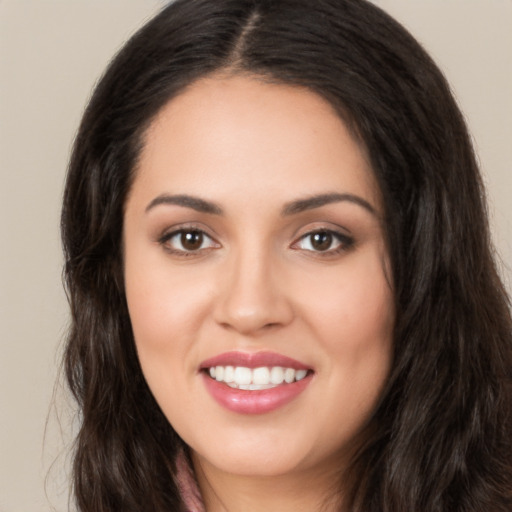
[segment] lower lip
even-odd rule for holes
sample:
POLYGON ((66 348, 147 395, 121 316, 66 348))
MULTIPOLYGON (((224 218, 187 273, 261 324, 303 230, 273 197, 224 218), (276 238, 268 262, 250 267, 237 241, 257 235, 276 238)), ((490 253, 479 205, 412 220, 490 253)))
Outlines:
POLYGON ((273 388, 262 390, 249 391, 232 388, 226 384, 215 380, 203 372, 203 377, 207 390, 216 401, 222 406, 230 411, 242 414, 262 414, 270 412, 279 408, 287 404, 293 400, 304 391, 311 381, 312 375, 308 375, 301 380, 293 383, 279 385, 273 388))

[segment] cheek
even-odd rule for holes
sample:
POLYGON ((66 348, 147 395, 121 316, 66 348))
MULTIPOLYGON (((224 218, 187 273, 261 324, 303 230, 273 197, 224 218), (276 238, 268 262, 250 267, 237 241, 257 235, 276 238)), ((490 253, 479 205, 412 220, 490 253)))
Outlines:
POLYGON ((204 282, 205 286, 197 286, 197 280, 191 282, 189 273, 175 269, 171 270, 165 254, 155 254, 154 248, 148 250, 133 245, 126 250, 125 269, 125 281, 127 302, 138 355, 146 378, 151 388, 161 381, 168 387, 171 378, 192 371, 191 352, 208 309, 209 295, 207 282, 202 275, 195 276, 204 282))
POLYGON ((189 273, 176 269, 172 269, 166 260, 166 255, 156 254, 154 250, 145 251, 132 249, 125 261, 125 277, 127 301, 135 337, 141 343, 159 342, 169 345, 172 338, 188 333, 197 323, 197 319, 201 314, 208 300, 207 281, 204 286, 197 286, 197 282, 204 281, 204 276, 196 275, 191 283, 189 273))
POLYGON ((331 410, 329 421, 347 422, 347 418, 352 418, 354 429, 373 408, 386 381, 391 366, 394 322, 393 294, 384 272, 381 257, 377 253, 365 255, 368 257, 351 260, 340 272, 310 282, 310 291, 305 296, 309 297, 309 301, 304 300, 302 307, 310 329, 326 357, 325 366, 327 370, 328 389, 335 390, 331 397, 336 413, 331 410))
POLYGON ((374 351, 390 351, 394 320, 393 294, 385 275, 382 260, 378 253, 367 253, 364 257, 352 258, 340 271, 314 275, 301 283, 301 290, 296 293, 302 297, 301 308, 310 325, 328 347, 329 354, 348 353, 367 355, 374 351))
POLYGON ((304 309, 309 311, 307 319, 326 357, 324 368, 327 393, 325 399, 324 420, 334 438, 341 437, 340 445, 349 441, 365 423, 378 401, 390 371, 392 356, 394 317, 393 295, 384 273, 380 258, 374 257, 355 262, 323 284, 324 293, 311 293, 311 299, 304 309))
POLYGON ((193 388, 196 371, 196 344, 204 319, 204 313, 207 309, 208 295, 203 287, 191 286, 190 279, 184 279, 184 273, 177 272, 169 273, 167 265, 140 265, 132 252, 131 259, 126 261, 125 274, 127 302, 139 360, 145 378, 155 398, 171 423, 179 425, 182 417, 195 418, 189 391, 193 388))

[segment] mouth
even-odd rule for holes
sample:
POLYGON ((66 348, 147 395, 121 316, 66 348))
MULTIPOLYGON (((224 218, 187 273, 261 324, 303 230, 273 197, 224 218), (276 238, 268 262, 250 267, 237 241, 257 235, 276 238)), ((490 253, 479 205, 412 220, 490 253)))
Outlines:
POLYGON ((203 362, 199 367, 207 390, 217 403, 230 411, 245 414, 260 414, 272 411, 290 402, 300 395, 308 386, 315 371, 303 363, 279 354, 268 352, 249 353, 237 352, 226 353, 203 362))
POLYGON ((309 370, 292 368, 279 366, 251 368, 242 366, 224 366, 218 365, 204 370, 210 378, 223 383, 234 389, 254 391, 269 389, 285 384, 290 384, 303 380, 311 371, 309 370))

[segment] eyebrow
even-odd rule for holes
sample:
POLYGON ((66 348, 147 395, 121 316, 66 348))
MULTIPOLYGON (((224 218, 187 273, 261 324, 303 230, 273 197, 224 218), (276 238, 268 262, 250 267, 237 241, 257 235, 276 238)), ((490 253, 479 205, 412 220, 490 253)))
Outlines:
POLYGON ((372 214, 377 215, 375 208, 368 202, 362 198, 353 194, 325 193, 294 201, 286 204, 282 211, 282 216, 294 215, 308 210, 318 208, 328 204, 347 201, 357 205, 363 208, 372 214))
MULTIPOLYGON (((363 208, 374 215, 378 215, 370 203, 358 196, 352 194, 328 193, 324 193, 301 199, 296 200, 286 204, 282 210, 281 215, 286 216, 297 214, 309 210, 321 207, 330 204, 340 202, 350 202, 363 208)), ((218 215, 223 215, 223 210, 215 203, 197 197, 184 194, 174 195, 162 194, 153 199, 148 205, 145 210, 147 212, 159 205, 175 205, 193 209, 199 212, 204 213, 218 215)))
POLYGON ((200 198, 188 195, 171 195, 163 194, 158 196, 149 203, 145 210, 147 212, 155 207, 159 205, 175 205, 193 209, 199 212, 218 215, 222 215, 223 213, 222 209, 214 203, 200 198))

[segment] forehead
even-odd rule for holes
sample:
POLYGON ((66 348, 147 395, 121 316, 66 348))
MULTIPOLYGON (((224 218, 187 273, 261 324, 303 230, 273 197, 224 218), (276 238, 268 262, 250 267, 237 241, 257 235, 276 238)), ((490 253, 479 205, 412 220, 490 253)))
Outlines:
POLYGON ((265 82, 255 77, 239 76, 230 77, 214 76, 197 81, 165 105, 147 130, 134 185, 141 184, 155 195, 164 191, 171 193, 189 193, 191 188, 200 188, 217 199, 228 199, 249 184, 252 196, 260 192, 270 200, 273 190, 287 190, 292 197, 335 190, 361 195, 378 207, 380 203, 378 189, 365 153, 350 133, 346 125, 330 104, 320 96, 304 88, 265 82))

